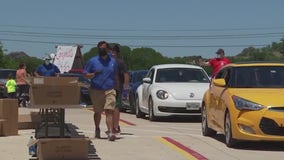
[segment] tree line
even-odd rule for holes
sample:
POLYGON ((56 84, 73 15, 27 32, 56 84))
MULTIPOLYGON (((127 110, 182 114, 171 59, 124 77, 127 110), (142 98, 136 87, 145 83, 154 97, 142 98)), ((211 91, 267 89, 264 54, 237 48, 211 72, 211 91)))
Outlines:
MULTIPOLYGON (((151 48, 147 48, 145 47, 132 49, 127 46, 120 46, 121 55, 120 55, 127 65, 129 70, 133 70, 148 69, 152 66, 158 64, 177 63, 186 64, 190 64, 199 65, 197 63, 200 59, 205 61, 209 60, 200 56, 194 56, 172 57, 167 57, 162 55, 162 54, 151 48)), ((273 42, 272 44, 262 48, 256 48, 252 47, 244 48, 241 53, 235 56, 229 56, 228 58, 233 62, 259 61, 277 61, 284 62, 284 38, 277 42, 273 42)), ((17 69, 20 63, 25 63, 27 67, 27 71, 32 74, 38 66, 44 61, 39 58, 28 56, 28 54, 22 53, 16 57, 17 54, 14 53, 4 54, 4 47, 0 41, 0 68, 6 68, 17 69)), ((97 54, 97 47, 93 47, 87 52, 82 54, 84 62, 86 62, 92 57, 97 54)), ((211 71, 211 67, 205 67, 205 69, 210 75, 211 71)), ((113 43, 109 45, 115 45, 113 43)))

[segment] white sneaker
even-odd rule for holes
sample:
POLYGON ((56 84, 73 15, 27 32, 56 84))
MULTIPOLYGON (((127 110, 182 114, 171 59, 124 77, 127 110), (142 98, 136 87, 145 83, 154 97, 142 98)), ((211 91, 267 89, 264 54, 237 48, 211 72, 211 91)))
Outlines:
POLYGON ((109 142, 110 141, 115 141, 116 137, 115 134, 114 134, 110 132, 108 135, 109 142))

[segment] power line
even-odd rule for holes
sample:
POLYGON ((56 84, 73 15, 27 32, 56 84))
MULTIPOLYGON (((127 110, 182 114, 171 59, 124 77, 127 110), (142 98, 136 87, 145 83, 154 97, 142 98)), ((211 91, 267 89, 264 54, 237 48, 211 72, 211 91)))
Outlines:
MULTIPOLYGON (((133 47, 150 47, 148 48, 157 47, 164 48, 162 47, 179 48, 202 48, 219 47, 219 46, 226 47, 263 47, 268 45, 266 44, 243 44, 239 45, 128 45, 126 46, 133 47)), ((57 44, 66 45, 73 45, 78 43, 64 42, 44 41, 40 41, 24 40, 20 40, 6 39, 2 39, 0 40, 16 42, 29 43, 37 43, 48 44, 59 45, 57 44)), ((90 46, 94 46, 97 44, 87 43, 82 43, 84 44, 79 44, 82 45, 90 46)))
MULTIPOLYGON (((251 30, 280 29, 284 29, 282 26, 278 27, 263 27, 241 28, 219 29, 189 29, 183 30, 175 29, 177 30, 163 29, 159 30, 151 29, 111 29, 89 28, 54 27, 38 26, 11 25, 10 25, 0 25, 0 27, 10 27, 8 30, 0 30, 1 37, 0 38, 1 41, 17 42, 22 43, 31 43, 61 45, 73 45, 79 43, 56 41, 50 41, 40 40, 43 38, 50 38, 77 39, 84 39, 101 40, 101 39, 122 41, 125 40, 148 40, 146 41, 161 40, 166 41, 171 44, 173 44, 169 41, 188 40, 199 40, 222 39, 224 40, 233 39, 264 38, 273 37, 283 37, 284 33, 283 31, 273 32, 246 33, 234 34, 217 34, 203 35, 206 33, 198 33, 201 35, 191 35, 185 31, 233 31, 240 30, 247 31, 251 30), (127 31, 131 32, 148 31, 148 32, 155 31, 156 34, 144 33, 143 34, 135 33, 136 35, 132 33, 125 34, 121 35, 97 34, 80 34, 68 33, 40 32, 35 30, 36 29, 43 29, 70 30, 74 30, 78 31, 82 30, 91 31, 127 31), (168 35, 164 34, 158 35, 162 33, 157 31, 181 31, 186 32, 181 35, 167 33, 168 35), (11 27, 21 28, 21 31, 13 30, 10 30, 11 27), (33 29, 33 31, 22 31, 24 29, 33 29), (17 37, 27 37, 30 39, 20 39, 17 37), (8 38, 2 37, 5 36, 16 37, 18 38, 8 38), (29 40, 32 38, 39 38, 39 40, 29 40)), ((260 47, 269 46, 266 44, 251 44, 215 45, 155 45, 154 46, 152 42, 151 45, 126 45, 132 47, 156 47, 163 48, 167 47, 174 48, 204 48, 217 47, 221 46, 225 48, 228 47, 242 48, 247 47, 260 47)), ((86 42, 84 43, 80 43, 81 45, 90 46, 94 46, 97 44, 86 42)))
POLYGON ((25 28, 34 29, 47 29, 66 30, 77 30, 96 31, 124 31, 128 32, 147 31, 152 31, 156 32, 161 31, 173 31, 177 32, 192 31, 196 32, 197 31, 203 32, 204 31, 237 31, 256 30, 269 30, 280 29, 284 29, 284 26, 266 27, 248 27, 230 28, 220 28, 202 29, 147 29, 143 28, 131 29, 127 29, 109 28, 99 28, 93 27, 95 28, 77 27, 57 27, 51 26, 53 27, 47 26, 37 26, 19 25, 5 25, 1 24, 0 27, 8 27, 21 28, 21 29, 25 28))
POLYGON ((32 32, 14 31, 0 30, 0 33, 2 33, 2 35, 17 36, 21 36, 40 37, 55 37, 68 38, 72 38, 99 39, 97 38, 104 39, 131 39, 156 40, 162 40, 160 39, 168 40, 189 39, 194 39, 192 40, 199 39, 197 40, 204 39, 233 39, 246 38, 275 37, 283 36, 284 32, 277 32, 261 33, 241 34, 231 34, 211 35, 196 35, 198 36, 192 35, 124 35, 120 36, 114 35, 96 35, 76 34, 55 33, 41 32, 32 32))

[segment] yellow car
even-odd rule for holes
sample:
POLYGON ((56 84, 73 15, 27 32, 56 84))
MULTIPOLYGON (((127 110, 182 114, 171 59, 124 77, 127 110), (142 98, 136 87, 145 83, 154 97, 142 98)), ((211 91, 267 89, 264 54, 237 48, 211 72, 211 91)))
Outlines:
POLYGON ((284 63, 261 63, 241 63, 229 64, 223 67, 212 81, 209 88, 204 95, 202 105, 202 134, 205 136, 214 136, 217 132, 225 135, 225 142, 228 147, 232 147, 236 146, 238 141, 284 141, 284 63))

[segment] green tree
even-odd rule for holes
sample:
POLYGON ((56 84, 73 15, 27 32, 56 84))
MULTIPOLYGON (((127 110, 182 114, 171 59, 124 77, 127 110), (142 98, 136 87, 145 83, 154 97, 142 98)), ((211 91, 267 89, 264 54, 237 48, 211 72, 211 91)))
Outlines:
POLYGON ((0 43, 0 68, 4 68, 5 67, 4 64, 4 55, 3 46, 1 42, 0 43))
POLYGON ((95 48, 92 48, 87 52, 84 54, 83 53, 83 58, 84 62, 88 62, 89 59, 96 55, 97 55, 97 47, 93 47, 95 48))
POLYGON ((17 59, 16 58, 17 66, 19 66, 19 64, 24 63, 26 65, 26 69, 28 73, 33 74, 38 66, 43 63, 43 60, 35 57, 26 57, 17 59))
POLYGON ((16 62, 15 64, 15 61, 7 56, 4 56, 3 59, 4 61, 3 66, 4 64, 3 68, 17 69, 18 66, 16 62))
POLYGON ((284 38, 282 38, 280 44, 279 51, 283 56, 284 54, 284 38))
POLYGON ((142 47, 144 48, 139 48, 133 49, 130 55, 130 60, 129 69, 131 70, 144 69, 148 69, 152 66, 158 64, 162 64, 166 63, 166 58, 161 55, 160 53, 155 51, 154 49, 150 48, 146 48, 142 47))
POLYGON ((120 46, 120 58, 123 59, 123 60, 129 69, 131 63, 130 58, 131 52, 132 52, 130 47, 126 46, 120 46))

